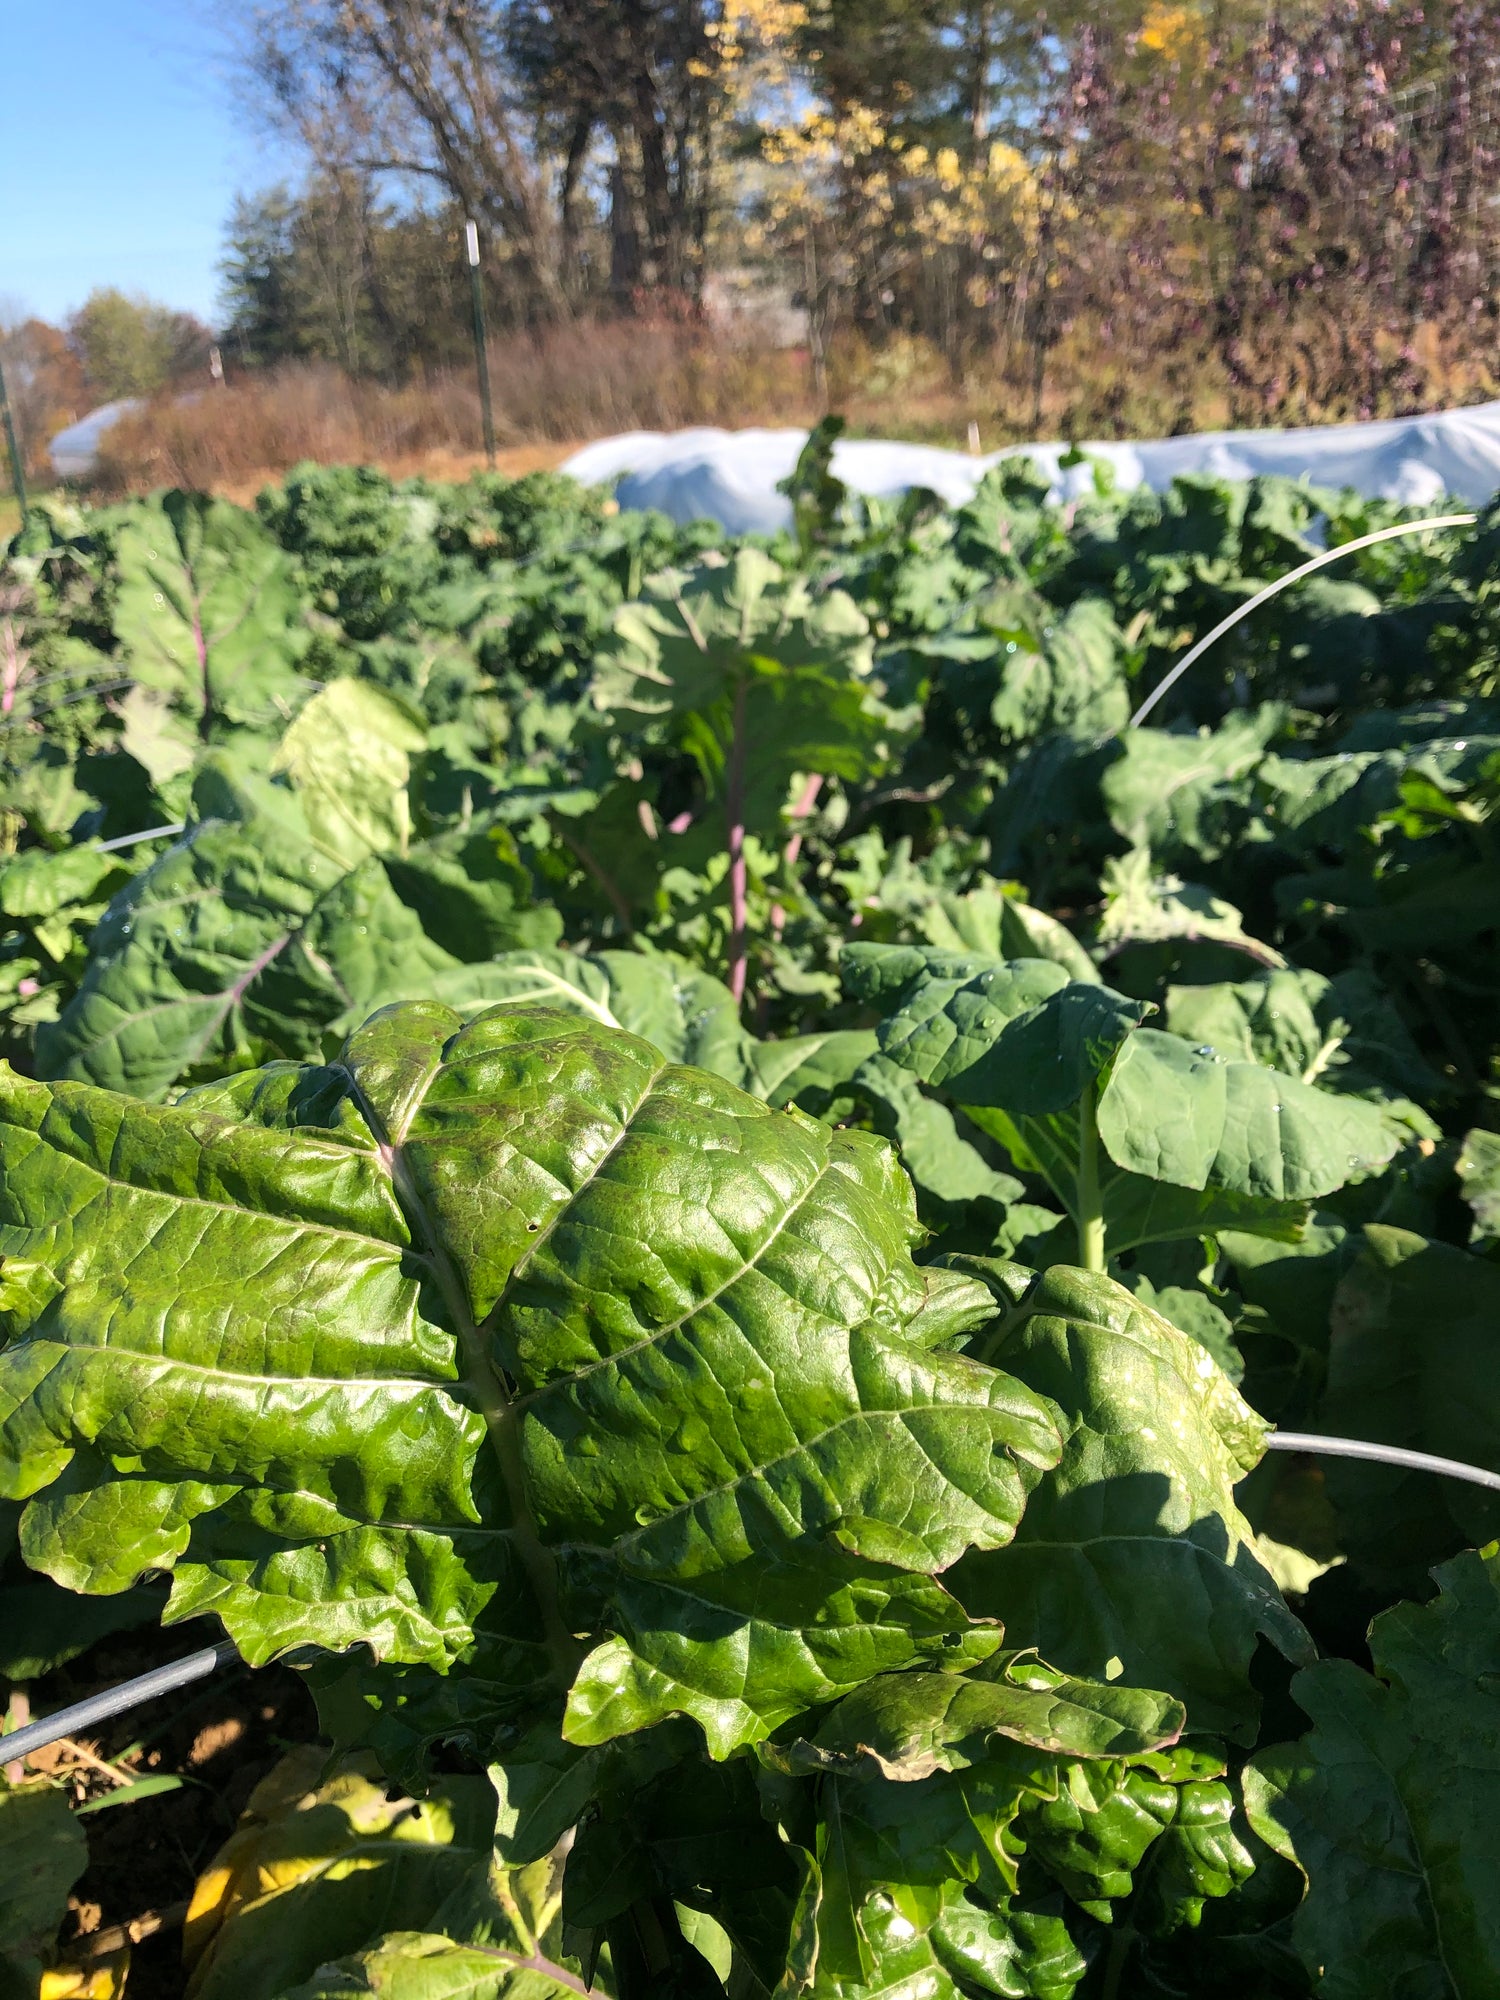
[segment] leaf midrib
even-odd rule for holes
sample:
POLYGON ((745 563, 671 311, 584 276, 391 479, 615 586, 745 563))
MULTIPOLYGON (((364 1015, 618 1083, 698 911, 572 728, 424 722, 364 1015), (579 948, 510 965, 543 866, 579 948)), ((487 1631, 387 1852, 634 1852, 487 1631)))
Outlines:
POLYGON ((505 994, 492 1004, 507 1005, 544 1004, 549 996, 558 996, 569 1005, 577 1005, 580 1011, 590 1016, 603 1026, 618 1028, 622 1025, 613 1014, 605 1000, 596 999, 584 989, 547 968, 527 966, 519 969, 523 974, 536 982, 534 988, 505 994))
MULTIPOLYGON (((409 1240, 404 1243, 361 1229, 343 1228, 300 1214, 285 1214, 271 1209, 255 1209, 195 1192, 152 1187, 109 1171, 98 1163, 64 1152, 69 1164, 83 1168, 106 1186, 126 1190, 138 1196, 161 1201, 174 1211, 185 1208, 205 1208, 234 1217, 239 1222, 263 1221, 289 1231, 345 1240, 363 1246, 381 1245, 391 1251, 395 1260, 410 1258, 431 1268, 431 1257, 409 1240)), ((372 1158, 363 1148, 328 1141, 331 1156, 341 1165, 348 1157, 372 1158)), ((96 1090, 100 1087, 67 1079, 48 1086, 55 1093, 62 1089, 96 1090)), ((23 1132, 30 1129, 8 1118, 0 1104, 0 1125, 11 1124, 23 1132)), ((241 1129, 228 1120, 222 1122, 231 1130, 241 1129)))
MULTIPOLYGON (((322 966, 327 962, 306 943, 306 933, 325 904, 371 856, 364 856, 322 889, 305 912, 283 909, 285 924, 271 942, 247 964, 221 949, 202 954, 237 968, 235 977, 212 993, 182 992, 133 1011, 122 1007, 117 1021, 87 1042, 81 1042, 70 1053, 71 1061, 81 1061, 107 1046, 117 1046, 127 1028, 158 1015, 169 1015, 187 1010, 206 1010, 210 1017, 207 1026, 175 1064, 172 1077, 159 1088, 166 1090, 195 1062, 201 1059, 209 1044, 270 965, 295 941, 322 966)), ((193 900, 215 901, 216 892, 211 888, 147 908, 148 916, 193 900)), ((177 980, 176 966, 187 953, 169 955, 165 962, 170 976, 177 980)), ((250 904, 241 909, 220 895, 226 906, 235 914, 254 914, 250 904)), ((113 963, 123 963, 129 953, 121 951, 113 963)), ((343 983, 329 970, 333 983, 342 990, 343 983)), ((319 847, 319 851, 337 861, 328 849, 319 847)), ((104 998, 102 987, 93 990, 104 998)))
POLYGON ((393 1820, 388 1834, 364 1834, 330 1854, 319 1856, 308 1864, 306 1872, 290 1882, 280 1883, 239 1906, 239 1914, 265 1910, 325 1879, 332 1871, 348 1863, 362 1863, 372 1858, 394 1864, 404 1860, 422 1860, 428 1863, 450 1858, 460 1865, 489 1859, 487 1852, 467 1843, 400 1838, 393 1829, 415 1818, 414 1808, 393 1820))
MULTIPOLYGON (((214 627, 211 638, 204 617, 204 606, 217 585, 229 579, 239 586, 245 579, 247 565, 240 560, 242 549, 227 556, 217 575, 201 577, 202 552, 217 553, 210 544, 200 541, 198 554, 191 553, 174 529, 180 573, 187 591, 187 607, 173 606, 195 649, 187 666, 200 670, 204 694, 211 699, 207 683, 213 666, 212 651, 235 637, 260 607, 261 601, 279 568, 271 551, 265 549, 259 573, 251 578, 247 593, 238 610, 214 627), (205 658, 197 657, 200 640, 205 658)), ((157 641, 159 653, 175 666, 179 664, 167 641, 157 641)))
MULTIPOLYGON (((517 1411, 558 1388, 575 1383, 660 1344, 722 1298, 724 1294, 754 1270, 823 1183, 834 1164, 830 1153, 801 1194, 785 1208, 759 1246, 712 1292, 695 1301, 678 1317, 623 1347, 601 1356, 514 1399, 517 1411)), ((629 1134, 628 1120, 620 1135, 590 1173, 589 1182, 595 1180, 629 1134)), ((560 1212, 549 1229, 527 1253, 528 1261, 568 1212, 571 1201, 560 1212)), ((630 1116, 636 1115, 652 1093, 654 1081, 630 1116)), ((518 1260, 517 1272, 525 1260, 518 1260)))
MULTIPOLYGON (((534 1973, 570 1993, 585 1996, 585 2000, 590 2000, 598 1989, 586 1988, 575 1975, 536 1952, 527 1957, 492 1945, 462 1944, 444 1937, 455 1953, 469 1954, 519 1973, 534 1973)), ((494 1972, 488 1970, 465 1979, 463 1986, 444 1985, 441 2000, 464 2000, 464 1996, 494 1993, 494 1972)), ((433 1954, 428 1963, 441 1964, 441 1954, 433 1954)), ((423 1960, 414 1960, 419 1966, 423 1960)))
MULTIPOLYGON (((887 1423, 903 1425, 926 1465, 946 1490, 955 1490, 956 1480, 937 1463, 910 1421, 946 1410, 962 1410, 972 1415, 991 1406, 934 1398, 915 1409, 855 1407, 807 1435, 797 1435, 791 1446, 671 1507, 635 1531, 616 1538, 608 1547, 608 1552, 627 1550, 655 1535, 662 1526, 715 1499, 735 1493, 740 1487, 759 1481, 786 1464, 805 1458, 810 1450, 854 1425, 887 1423)), ((787 1516, 793 1538, 807 1534, 807 1528, 787 1516)), ((962 1496, 976 1512, 990 1510, 966 1492, 962 1496)), ((677 1578, 651 1576, 652 1581, 685 1588, 677 1578)), ((1018 1449, 1009 1453, 1019 1477, 1022 1463, 1018 1449)), ((601 1545, 572 1541, 567 1546, 593 1550, 601 1545)), ((913 1573, 937 1575, 942 1572, 935 1559, 933 1570, 913 1573)), ((932 1359, 924 1350, 913 1350, 913 1358, 932 1359)), ((1017 1523, 1010 1523, 1011 1535, 1015 1534, 1017 1523)), ((976 1540, 970 1546, 983 1548, 976 1540)), ((1009 1541, 994 1548, 1009 1547, 1009 1541)))
POLYGON ((398 1200, 411 1223, 421 1231, 438 1287, 449 1310, 463 1363, 463 1382, 473 1395, 497 1460, 510 1506, 510 1528, 520 1560, 536 1595, 549 1650, 566 1685, 571 1682, 584 1653, 562 1616, 556 1558, 541 1540, 526 1485, 517 1413, 499 1375, 490 1360, 463 1281, 450 1260, 405 1164, 404 1144, 412 1122, 442 1065, 442 1052, 429 1061, 426 1078, 412 1094, 400 1130, 390 1129, 348 1065, 340 1064, 354 1099, 377 1142, 377 1156, 388 1172, 398 1200))
POLYGON ((125 1346, 108 1337, 102 1341, 60 1340, 48 1334, 27 1342, 32 1347, 51 1346, 65 1352, 89 1353, 163 1369, 180 1369, 199 1376, 267 1387, 341 1389, 364 1385, 374 1389, 450 1390, 462 1385, 458 1378, 404 1374, 326 1375, 233 1369, 163 1353, 125 1346))

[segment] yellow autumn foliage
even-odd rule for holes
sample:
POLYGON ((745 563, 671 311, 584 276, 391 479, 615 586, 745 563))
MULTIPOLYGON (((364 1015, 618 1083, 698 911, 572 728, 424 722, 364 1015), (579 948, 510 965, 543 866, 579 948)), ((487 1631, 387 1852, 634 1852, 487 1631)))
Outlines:
POLYGON ((766 244, 785 243, 801 230, 820 225, 838 232, 850 251, 877 227, 897 242, 967 245, 990 261, 1004 250, 1022 253, 1034 243, 1040 219, 1040 194, 1033 170, 1018 150, 997 140, 968 162, 950 145, 933 150, 892 133, 874 110, 857 104, 837 113, 821 104, 808 109, 798 120, 767 127, 761 133, 761 159, 773 171, 764 202, 759 235, 766 244))
POLYGON ((1192 5, 1171 4, 1171 0, 1150 0, 1143 17, 1138 39, 1142 48, 1176 63, 1195 63, 1206 53, 1207 37, 1201 11, 1192 5))

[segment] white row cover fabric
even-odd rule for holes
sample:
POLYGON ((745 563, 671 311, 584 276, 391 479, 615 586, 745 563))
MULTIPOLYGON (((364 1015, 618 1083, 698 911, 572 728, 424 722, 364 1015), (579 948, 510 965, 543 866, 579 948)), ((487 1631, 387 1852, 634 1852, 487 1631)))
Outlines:
MULTIPOLYGON (((1426 416, 1300 429, 1206 433, 1148 443, 1087 443, 1082 450, 1112 467, 1120 487, 1165 490, 1178 475, 1203 472, 1237 480, 1274 473, 1416 506, 1429 506, 1445 495, 1478 505, 1500 489, 1500 401, 1426 416)), ((621 507, 658 509, 680 522, 710 517, 734 533, 770 532, 790 521, 789 503, 775 488, 792 470, 808 434, 798 430, 700 428, 675 433, 635 432, 594 443, 570 458, 562 469, 590 485, 613 481, 621 507)), ((1056 442, 1017 446, 982 456, 902 442, 840 440, 833 453, 833 474, 860 493, 890 498, 916 485, 931 488, 952 505, 968 500, 986 469, 1011 456, 1028 455, 1049 478, 1055 498, 1070 499, 1091 490, 1093 475, 1089 465, 1060 466, 1069 446, 1056 442)))
POLYGON ((61 478, 84 476, 94 469, 103 435, 115 422, 145 406, 139 398, 123 398, 99 407, 55 435, 50 441, 49 452, 55 472, 61 478))

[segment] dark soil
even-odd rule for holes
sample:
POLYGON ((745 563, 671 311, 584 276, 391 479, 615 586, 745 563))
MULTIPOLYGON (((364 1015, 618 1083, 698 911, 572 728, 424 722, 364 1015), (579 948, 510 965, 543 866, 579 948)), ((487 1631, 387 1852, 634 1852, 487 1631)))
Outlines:
MULTIPOLYGON (((184 1780, 180 1788, 87 1813, 79 1821, 87 1832, 90 1862, 74 1891, 59 1942, 65 1959, 80 1959, 117 1927, 137 1924, 150 1933, 133 1945, 128 1987, 130 2000, 182 2000, 186 1977, 181 1960, 181 1920, 199 1874, 231 1831, 251 1791, 289 1746, 318 1736, 314 1705, 300 1675, 288 1669, 235 1667, 95 1727, 79 1745, 130 1778, 175 1774, 184 1780)), ((26 1689, 34 1719, 216 1641, 223 1634, 206 1621, 165 1630, 150 1628, 105 1639, 83 1656, 26 1689)), ((29 1759, 30 1773, 51 1775, 79 1805, 105 1798, 119 1783, 59 1743, 29 1759)))

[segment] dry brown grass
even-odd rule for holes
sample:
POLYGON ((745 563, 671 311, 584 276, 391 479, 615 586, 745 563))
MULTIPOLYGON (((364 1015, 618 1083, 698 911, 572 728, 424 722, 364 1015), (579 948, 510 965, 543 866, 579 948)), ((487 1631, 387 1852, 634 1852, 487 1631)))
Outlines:
MULTIPOLYGON (((101 493, 117 494, 174 484, 240 495, 303 461, 376 463, 393 471, 451 478, 482 464, 480 400, 472 371, 450 371, 396 385, 353 380, 327 364, 299 364, 244 377, 223 390, 185 399, 162 398, 107 433, 94 483, 101 493)), ((673 430, 689 425, 804 421, 810 416, 805 366, 796 355, 674 324, 628 321, 570 327, 493 343, 490 356, 497 438, 511 471, 558 463, 580 441, 631 429, 673 430)))
POLYGON ((109 496, 163 486, 236 491, 285 471, 302 460, 387 462, 433 450, 461 453, 475 442, 457 384, 422 382, 395 388, 353 381, 329 365, 291 367, 245 380, 230 388, 179 400, 161 398, 114 426, 105 437, 91 486, 109 496))
MULTIPOLYGON (((412 453, 361 459, 361 463, 375 463, 393 479, 422 478, 435 483, 460 483, 488 467, 484 451, 455 452, 440 447, 412 453)), ((497 449, 494 469, 508 478, 517 478, 534 471, 555 469, 589 440, 581 439, 558 442, 543 442, 497 449)), ((277 481, 288 468, 265 466, 243 476, 214 483, 210 490, 242 506, 250 506, 264 487, 277 481)))
MULTIPOLYGON (((1062 331, 1048 356, 1038 423, 1028 355, 996 349, 976 355, 960 375, 928 341, 899 336, 875 348, 853 334, 836 340, 828 361, 829 402, 846 416, 852 433, 964 446, 975 424, 983 450, 1036 437, 1131 439, 1265 423, 1317 423, 1473 402, 1497 391, 1490 356, 1427 327, 1389 357, 1372 342, 1367 360, 1378 391, 1368 408, 1352 402, 1337 382, 1348 361, 1331 353, 1340 333, 1312 323, 1265 334, 1256 367, 1282 370, 1272 401, 1256 400, 1206 345, 1134 349, 1110 329, 1080 323, 1062 331)), ((478 394, 472 371, 451 371, 397 385, 352 380, 326 364, 303 364, 243 377, 223 391, 157 404, 109 432, 95 486, 109 496, 173 484, 208 489, 244 502, 300 461, 375 464, 395 475, 459 480, 483 465, 478 394)), ((693 425, 805 425, 818 415, 807 354, 674 322, 628 321, 582 325, 494 342, 491 355, 500 469, 512 475, 558 464, 584 441, 636 429, 672 431, 693 425)))

